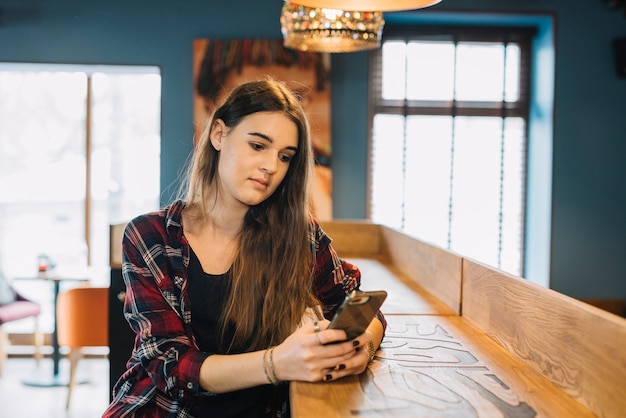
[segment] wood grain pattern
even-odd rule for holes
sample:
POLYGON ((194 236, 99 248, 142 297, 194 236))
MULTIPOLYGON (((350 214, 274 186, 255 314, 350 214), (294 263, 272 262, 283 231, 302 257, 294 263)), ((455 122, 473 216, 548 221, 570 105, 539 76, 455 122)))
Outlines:
POLYGON ((584 417, 588 416, 621 417, 626 409, 626 320, 602 310, 410 237, 392 229, 366 223, 332 222, 324 229, 337 239, 334 244, 340 256, 354 262, 363 272, 363 289, 385 288, 391 295, 383 306, 389 325, 382 348, 366 373, 330 383, 311 384, 293 381, 291 388, 293 417, 341 417, 359 415, 374 417, 584 417))
POLYGON ((496 341, 530 368, 546 377, 570 396, 583 404, 599 417, 622 417, 626 411, 626 319, 609 313, 559 293, 470 260, 464 260, 463 275, 463 317, 496 341))
POLYGON ((520 418, 538 416, 549 417, 584 417, 593 416, 589 411, 539 374, 526 367, 522 362, 459 316, 421 316, 391 315, 385 341, 365 374, 327 383, 315 383, 291 382, 292 416, 296 418, 365 416, 376 417, 504 417, 520 418))
POLYGON ((381 309, 384 314, 420 314, 443 315, 457 315, 454 311, 396 269, 395 267, 378 260, 359 258, 345 259, 360 268, 362 279, 361 290, 386 290, 389 294, 381 309))
POLYGON ((397 270, 433 295, 459 315, 461 310, 461 293, 462 257, 450 252, 408 236, 395 230, 385 227, 379 227, 385 247, 385 257, 397 270))
POLYGON ((328 222, 320 222, 320 226, 332 240, 332 246, 341 258, 352 257, 379 258, 382 254, 382 246, 379 226, 366 221, 330 221, 328 222))
MULTIPOLYGON (((437 308, 437 312, 447 314, 448 310, 460 315, 461 291, 461 278, 462 258, 455 254, 408 236, 398 231, 365 221, 330 221, 319 223, 324 231, 331 237, 333 247, 341 258, 375 259, 384 262, 386 268, 394 273, 402 285, 410 287, 409 283, 416 285, 420 295, 431 295, 438 300, 437 305, 443 303, 448 309, 444 310, 437 308)), ((422 313, 416 311, 411 313, 422 313)))

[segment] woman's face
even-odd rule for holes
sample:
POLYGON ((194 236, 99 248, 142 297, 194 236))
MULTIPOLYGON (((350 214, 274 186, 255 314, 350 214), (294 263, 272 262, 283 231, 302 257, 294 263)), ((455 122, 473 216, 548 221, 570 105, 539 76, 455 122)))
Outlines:
POLYGON ((214 122, 210 138, 213 145, 220 153, 218 169, 218 179, 221 199, 227 199, 226 204, 246 207, 259 204, 270 197, 284 179, 292 159, 297 152, 298 142, 298 130, 296 124, 281 112, 260 112, 245 116, 235 128, 227 128, 221 119, 214 122))

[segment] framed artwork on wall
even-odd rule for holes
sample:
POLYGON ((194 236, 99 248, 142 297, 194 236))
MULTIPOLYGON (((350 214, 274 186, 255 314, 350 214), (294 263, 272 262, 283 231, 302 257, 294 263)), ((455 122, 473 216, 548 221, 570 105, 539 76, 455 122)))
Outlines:
POLYGON ((317 219, 323 221, 332 220, 332 182, 330 162, 331 154, 330 103, 330 54, 297 51, 285 48, 281 39, 274 40, 260 39, 231 39, 227 40, 195 39, 193 43, 194 121, 196 136, 201 132, 208 117, 217 103, 234 87, 243 82, 255 80, 268 75, 285 82, 301 95, 303 107, 309 120, 315 159, 315 166, 311 197, 312 209, 317 219))

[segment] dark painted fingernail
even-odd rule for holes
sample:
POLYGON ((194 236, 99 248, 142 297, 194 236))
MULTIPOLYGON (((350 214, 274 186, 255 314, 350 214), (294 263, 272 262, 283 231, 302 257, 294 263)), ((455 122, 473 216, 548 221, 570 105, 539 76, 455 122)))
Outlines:
POLYGON ((330 381, 332 379, 332 375, 328 374, 326 376, 325 374, 324 381, 330 381))
POLYGON ((357 353, 361 350, 360 347, 357 347, 355 350, 356 354, 357 353))
POLYGON ((346 368, 347 367, 343 364, 340 364, 337 366, 337 370, 342 370, 346 368))
POLYGON ((355 340, 353 342, 353 346, 355 346, 355 347, 359 345, 360 344, 359 341, 355 340))

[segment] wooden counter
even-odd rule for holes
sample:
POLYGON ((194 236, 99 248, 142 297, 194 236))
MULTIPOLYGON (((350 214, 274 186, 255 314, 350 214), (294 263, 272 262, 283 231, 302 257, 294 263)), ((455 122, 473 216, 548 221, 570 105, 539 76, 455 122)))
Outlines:
POLYGON ((626 320, 548 289, 414 239, 387 228, 360 222, 334 222, 323 224, 340 256, 354 262, 362 271, 364 289, 387 289, 389 296, 382 309, 389 323, 383 344, 365 374, 327 383, 291 382, 292 417, 366 417, 614 417, 623 416, 626 404, 626 320))

